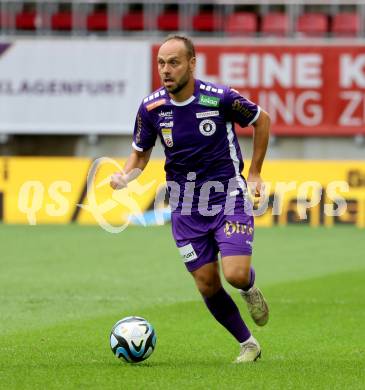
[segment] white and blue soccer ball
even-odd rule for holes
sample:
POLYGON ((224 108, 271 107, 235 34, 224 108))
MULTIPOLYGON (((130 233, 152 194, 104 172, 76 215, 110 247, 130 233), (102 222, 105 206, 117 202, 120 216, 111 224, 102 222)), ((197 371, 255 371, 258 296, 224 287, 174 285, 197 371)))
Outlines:
POLYGON ((110 344, 112 351, 116 357, 124 359, 127 363, 137 363, 146 359, 151 355, 155 348, 156 342, 156 334, 152 325, 145 319, 141 317, 132 316, 121 319, 113 327, 110 336, 110 344))

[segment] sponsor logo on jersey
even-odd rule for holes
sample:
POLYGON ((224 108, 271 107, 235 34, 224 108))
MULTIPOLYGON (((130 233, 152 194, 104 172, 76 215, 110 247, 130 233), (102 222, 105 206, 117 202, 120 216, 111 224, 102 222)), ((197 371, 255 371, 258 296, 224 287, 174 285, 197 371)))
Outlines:
POLYGON ((194 249, 191 244, 189 244, 179 248, 178 249, 183 259, 184 263, 186 263, 197 259, 198 258, 194 249))
POLYGON ((170 128, 162 128, 161 130, 162 136, 167 147, 171 147, 173 146, 172 129, 170 128))
POLYGON ((215 111, 209 111, 196 113, 196 117, 201 119, 202 118, 206 118, 210 117, 219 116, 219 111, 217 110, 215 111))
POLYGON ((226 221, 224 228, 224 234, 225 232, 227 238, 229 238, 234 234, 252 235, 254 230, 254 228, 253 227, 246 224, 241 223, 237 221, 237 222, 226 221))
POLYGON ((246 107, 245 107, 239 99, 235 99, 233 102, 232 107, 233 110, 239 112, 239 113, 247 118, 249 118, 253 117, 254 114, 246 107))
POLYGON ((151 103, 146 106, 147 111, 150 111, 166 103, 166 99, 160 99, 151 103))
POLYGON ((161 128, 162 127, 173 127, 173 121, 168 121, 170 122, 163 122, 159 124, 161 128))
POLYGON ((202 135, 203 134, 205 136, 210 136, 214 134, 216 130, 216 126, 215 122, 209 119, 204 119, 199 125, 199 129, 202 135))
POLYGON ((162 111, 158 114, 160 118, 171 117, 173 116, 173 114, 172 110, 168 111, 162 111))
POLYGON ((219 107, 220 98, 212 96, 209 96, 201 94, 199 98, 199 104, 210 107, 219 107))
POLYGON ((138 114, 137 117, 137 125, 136 136, 135 138, 136 144, 139 144, 141 140, 142 123, 142 119, 140 114, 138 114))

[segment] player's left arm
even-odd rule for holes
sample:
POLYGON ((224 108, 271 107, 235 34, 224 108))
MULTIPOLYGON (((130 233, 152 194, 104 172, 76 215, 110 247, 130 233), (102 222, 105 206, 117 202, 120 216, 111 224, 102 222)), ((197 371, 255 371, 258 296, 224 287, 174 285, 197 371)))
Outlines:
POLYGON ((247 179, 248 186, 250 190, 252 195, 258 197, 263 194, 264 188, 263 182, 261 177, 261 173, 262 167, 266 153, 269 139, 270 127, 270 118, 267 112, 261 109, 258 117, 256 121, 252 125, 254 129, 253 136, 253 150, 252 157, 247 179))
POLYGON ((263 192, 263 182, 261 178, 261 171, 268 144, 270 127, 270 116, 256 104, 243 96, 237 91, 231 88, 227 88, 224 97, 224 102, 225 112, 227 119, 239 124, 242 127, 253 126, 254 130, 253 139, 253 153, 250 167, 247 179, 248 186, 253 196, 260 196, 263 192))

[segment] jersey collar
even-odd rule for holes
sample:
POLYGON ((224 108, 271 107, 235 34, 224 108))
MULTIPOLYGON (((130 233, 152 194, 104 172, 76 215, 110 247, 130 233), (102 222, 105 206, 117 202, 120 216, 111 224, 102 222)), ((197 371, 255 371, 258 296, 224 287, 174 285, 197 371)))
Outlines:
MULTIPOLYGON (((195 78, 195 83, 193 95, 191 96, 187 99, 185 101, 179 102, 176 101, 171 98, 170 99, 171 104, 175 105, 176 106, 185 106, 189 104, 194 101, 199 91, 199 87, 200 81, 196 79, 195 78)), ((168 93, 167 90, 166 92, 168 93)))
POLYGON ((180 102, 174 101, 174 100, 170 98, 170 101, 173 105, 178 106, 185 106, 191 103, 195 98, 195 97, 193 94, 191 97, 184 101, 180 102))

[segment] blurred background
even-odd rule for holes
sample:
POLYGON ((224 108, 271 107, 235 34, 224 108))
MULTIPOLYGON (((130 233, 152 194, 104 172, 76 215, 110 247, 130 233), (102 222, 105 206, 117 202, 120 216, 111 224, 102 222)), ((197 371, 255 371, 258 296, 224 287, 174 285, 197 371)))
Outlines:
MULTIPOLYGON (((168 33, 181 32, 193 37, 197 50, 197 78, 229 85, 260 105, 271 114, 273 125, 264 178, 272 183, 270 195, 274 194, 276 181, 316 181, 321 184, 301 199, 295 196, 297 188, 283 196, 282 218, 272 215, 272 198, 268 212, 258 218, 258 225, 301 223, 316 225, 352 224, 365 227, 365 1, 359 0, 263 1, 115 1, 21 1, 7 0, 0 3, 0 219, 6 223, 64 223, 75 221, 82 223, 95 223, 95 218, 85 209, 76 208, 77 203, 86 203, 86 176, 94 159, 103 156, 118 157, 121 165, 130 152, 135 115, 141 101, 159 86, 155 57, 158 46, 168 33), (324 212, 327 185, 334 180, 346 181, 350 189, 343 194, 348 200, 346 212, 340 217, 326 218, 324 212), (320 191, 319 203, 301 219, 298 204, 311 198, 316 191, 320 191)), ((148 193, 137 200, 143 212, 153 208, 157 188, 163 181, 163 149, 158 141, 152 155, 154 159, 141 182, 145 184, 155 179, 148 193)), ((245 158, 249 160, 251 152, 251 130, 237 128, 245 158)), ((119 223, 118 205, 115 210, 105 212, 112 223, 119 223)), ((97 196, 104 200, 112 195, 106 185, 97 196)), ((111 166, 103 168, 104 176, 116 168, 111 166)))
MULTIPOLYGON (((365 269, 365 0, 314 0, 118 1, 42 1, 0 0, 0 389, 242 389, 243 378, 245 389, 364 389, 365 269), (262 363, 239 370, 231 364, 238 350, 222 326, 213 323, 181 260, 170 232, 170 225, 149 227, 126 225, 158 225, 169 221, 169 212, 164 195, 164 152, 159 139, 143 174, 122 191, 112 191, 108 183, 111 174, 122 167, 131 150, 133 127, 138 106, 159 86, 155 55, 167 33, 182 32, 194 38, 197 54, 196 78, 231 86, 266 109, 272 118, 272 135, 262 175, 267 184, 267 208, 257 208, 254 263, 260 287, 270 303, 271 318, 267 327, 260 329, 253 324, 235 289, 226 285, 264 350, 262 363), (131 314, 148 318, 158 333, 158 346, 152 358, 143 366, 121 366, 109 351, 109 331, 116 321, 131 314)), ((252 129, 236 127, 247 171, 252 151, 252 129)))

